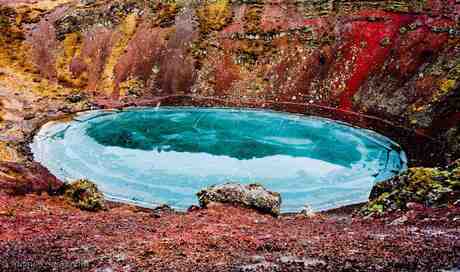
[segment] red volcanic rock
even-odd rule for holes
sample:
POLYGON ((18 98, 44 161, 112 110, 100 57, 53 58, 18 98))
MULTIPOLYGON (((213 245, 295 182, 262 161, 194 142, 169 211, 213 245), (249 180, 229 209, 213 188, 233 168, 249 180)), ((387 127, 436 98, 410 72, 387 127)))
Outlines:
POLYGON ((31 163, 23 164, 11 162, 0 162, 0 190, 12 195, 23 195, 29 193, 37 193, 46 192, 50 194, 55 194, 62 186, 64 184, 53 175, 44 167, 37 163, 31 163))
POLYGON ((340 103, 340 107, 344 109, 351 109, 352 105, 351 99, 368 77, 372 73, 379 70, 390 53, 395 39, 401 26, 409 23, 415 19, 409 15, 402 15, 377 11, 365 11, 356 15, 356 19, 349 19, 349 22, 344 22, 340 27, 342 43, 339 46, 339 53, 343 58, 336 62, 333 68, 335 72, 333 79, 331 88, 339 97, 340 103))
POLYGON ((224 94, 231 88, 235 81, 239 80, 240 76, 238 68, 233 62, 232 57, 226 54, 223 58, 218 60, 218 61, 215 65, 215 78, 216 76, 215 89, 219 95, 224 94))
POLYGON ((91 91, 96 90, 104 69, 107 59, 110 55, 113 46, 119 38, 119 34, 107 28, 101 27, 85 33, 83 41, 80 58, 80 62, 83 62, 84 59, 88 59, 92 60, 86 65, 88 76, 88 82, 87 89, 91 91))
POLYGON ((303 25, 304 20, 300 13, 296 10, 295 5, 289 5, 285 7, 278 5, 265 5, 263 11, 261 18, 261 23, 260 28, 265 32, 281 30, 296 29, 303 25))
POLYGON ((119 84, 131 76, 136 75, 147 84, 151 76, 152 69, 159 60, 160 54, 164 48, 164 40, 163 35, 165 31, 160 28, 154 28, 145 23, 139 27, 133 37, 130 41, 124 53, 120 58, 114 68, 115 86, 111 97, 116 101, 119 97, 119 84))

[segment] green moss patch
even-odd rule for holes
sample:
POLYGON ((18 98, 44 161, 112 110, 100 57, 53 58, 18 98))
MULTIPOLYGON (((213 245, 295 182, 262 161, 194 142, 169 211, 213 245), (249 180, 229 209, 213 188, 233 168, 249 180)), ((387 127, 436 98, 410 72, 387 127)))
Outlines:
POLYGON ((409 169, 404 173, 389 180, 376 184, 372 190, 369 203, 361 209, 361 213, 365 215, 374 214, 379 214, 392 211, 406 209, 407 203, 411 202, 420 203, 427 207, 443 207, 456 204, 460 198, 460 159, 445 168, 428 168, 418 167, 409 169))

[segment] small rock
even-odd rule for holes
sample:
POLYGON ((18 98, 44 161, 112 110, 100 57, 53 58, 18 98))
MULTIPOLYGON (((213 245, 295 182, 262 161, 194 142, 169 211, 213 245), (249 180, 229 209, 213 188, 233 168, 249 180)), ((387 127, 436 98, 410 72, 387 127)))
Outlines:
POLYGON ((262 185, 256 184, 243 185, 236 183, 227 183, 220 185, 213 185, 197 193, 199 200, 200 206, 206 208, 211 202, 226 203, 239 205, 257 210, 261 212, 268 213, 277 216, 280 212, 281 199, 280 194, 266 190, 262 185))
POLYGON ((325 265, 325 262, 322 260, 314 258, 310 258, 306 257, 300 258, 295 256, 291 256, 290 255, 286 256, 281 256, 279 260, 281 262, 279 263, 288 264, 292 263, 297 264, 304 264, 302 265, 306 268, 311 266, 324 265, 325 265))
POLYGON ((311 207, 307 204, 306 204, 301 211, 300 214, 308 218, 311 218, 315 216, 316 214, 311 207))
POLYGON ((84 97, 80 94, 72 94, 68 96, 67 95, 66 100, 72 103, 76 103, 81 101, 83 98, 84 97))
POLYGON ((424 205, 419 203, 413 202, 409 202, 406 204, 406 208, 410 210, 421 211, 423 211, 425 207, 424 206, 424 205))
POLYGON ((64 191, 64 195, 79 208, 83 210, 93 211, 97 211, 105 209, 104 200, 103 194, 99 191, 97 187, 94 183, 90 181, 85 179, 81 179, 66 185, 64 191))
POLYGON ((251 262, 258 263, 265 261, 265 257, 260 255, 255 255, 250 257, 251 262))
POLYGON ((193 212, 201 209, 200 208, 200 207, 196 205, 191 205, 187 210, 187 212, 193 212))
POLYGON ((30 120, 34 118, 35 118, 35 114, 33 113, 29 113, 24 116, 24 120, 30 120))
POLYGON ((253 264, 249 264, 243 265, 239 267, 238 271, 248 272, 265 271, 278 271, 279 267, 277 264, 273 263, 274 262, 262 261, 264 262, 260 262, 253 264))
POLYGON ((380 41, 380 45, 383 47, 386 47, 390 45, 391 41, 389 37, 385 37, 380 41))
POLYGON ((158 206, 152 209, 152 215, 157 218, 162 217, 160 216, 164 213, 170 213, 174 211, 171 207, 165 204, 158 206))
POLYGON ((460 199, 456 201, 452 204, 455 206, 460 207, 460 199))
POLYGON ((118 254, 114 256, 114 260, 118 262, 122 262, 126 260, 127 259, 127 255, 125 254, 121 254, 123 253, 119 254, 118 254))
POLYGON ((88 5, 86 6, 91 5, 92 5, 96 3, 96 0, 81 0, 81 3, 84 5, 88 5))
POLYGON ((154 208, 153 207, 153 211, 158 212, 170 212, 174 211, 170 206, 166 204, 163 204, 158 206, 154 208))
POLYGON ((408 221, 408 217, 404 215, 400 217, 391 222, 390 225, 401 225, 408 221))
POLYGON ((102 267, 104 268, 100 268, 96 269, 96 272, 113 272, 114 270, 110 267, 102 267))

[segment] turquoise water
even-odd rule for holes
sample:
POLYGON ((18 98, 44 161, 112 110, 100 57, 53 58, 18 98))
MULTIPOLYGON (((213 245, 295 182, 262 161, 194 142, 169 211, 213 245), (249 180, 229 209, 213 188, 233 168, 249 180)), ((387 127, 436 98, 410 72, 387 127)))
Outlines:
POLYGON ((109 198, 149 207, 164 203, 181 210, 197 203, 196 192, 208 185, 232 181, 242 183, 259 182, 269 189, 282 194, 282 212, 299 211, 306 203, 316 211, 365 201, 374 183, 393 176, 406 168, 406 156, 397 143, 372 131, 352 127, 346 124, 322 118, 302 116, 268 111, 206 108, 171 107, 167 108, 140 108, 121 111, 96 111, 80 114, 70 122, 55 122, 45 125, 36 136, 31 146, 36 160, 40 162, 54 174, 63 179, 69 181, 79 178, 87 178, 94 181, 109 198))

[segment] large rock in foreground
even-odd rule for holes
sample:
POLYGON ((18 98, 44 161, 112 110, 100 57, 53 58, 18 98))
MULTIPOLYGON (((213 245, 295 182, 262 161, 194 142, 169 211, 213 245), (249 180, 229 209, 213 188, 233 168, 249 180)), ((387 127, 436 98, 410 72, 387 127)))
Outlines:
POLYGON ((281 198, 279 193, 267 191, 262 185, 254 184, 245 185, 234 183, 228 183, 220 185, 213 185, 197 193, 201 207, 207 207, 208 204, 213 202, 226 203, 237 205, 239 205, 257 210, 264 213, 269 213, 276 216, 280 213, 281 198))
POLYGON ((97 211, 105 209, 104 201, 104 197, 97 187, 94 183, 90 181, 85 179, 81 179, 65 185, 65 190, 64 195, 80 209, 90 211, 97 211))
POLYGON ((369 203, 361 209, 363 214, 373 214, 406 209, 409 203, 418 203, 428 207, 443 207, 451 205, 458 205, 460 197, 460 159, 445 168, 431 168, 417 167, 411 168, 400 175, 386 181, 374 185, 369 198, 369 203))
POLYGON ((12 162, 0 162, 0 189, 10 195, 22 195, 30 193, 37 193, 46 192, 50 194, 55 194, 63 186, 63 182, 60 181, 45 168, 38 163, 28 163, 24 164, 12 162))

